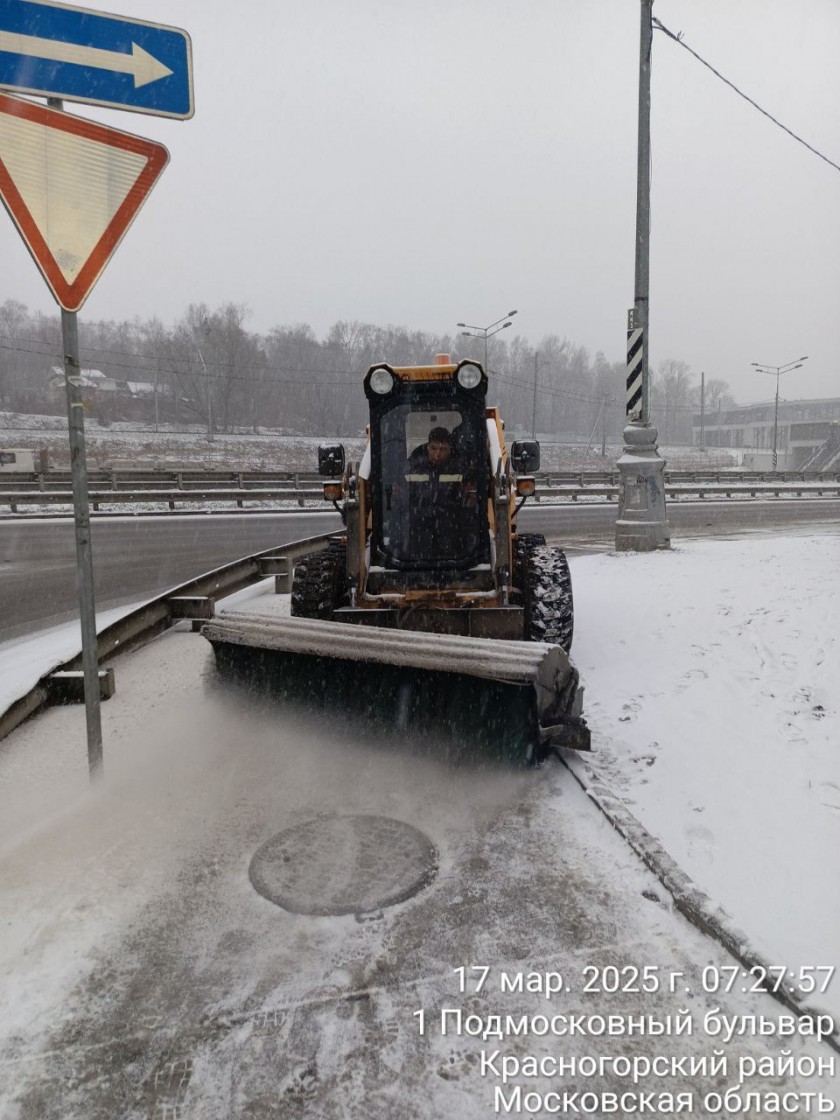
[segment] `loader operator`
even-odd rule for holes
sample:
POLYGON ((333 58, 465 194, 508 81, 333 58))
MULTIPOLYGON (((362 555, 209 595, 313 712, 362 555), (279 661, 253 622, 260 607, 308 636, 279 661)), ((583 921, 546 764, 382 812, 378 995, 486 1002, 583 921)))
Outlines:
POLYGON ((436 427, 429 434, 427 443, 415 449, 410 456, 408 465, 410 473, 418 474, 424 472, 452 474, 452 481, 461 481, 461 476, 452 455, 452 438, 448 430, 442 427, 436 427))
POLYGON ((431 430, 426 444, 416 448, 409 458, 406 470, 406 478, 411 483, 428 484, 432 489, 416 492, 422 504, 447 505, 467 505, 476 490, 465 472, 464 465, 454 451, 452 435, 443 426, 431 430))
POLYGON ((464 536, 471 537, 474 532, 473 517, 468 514, 465 520, 463 511, 476 508, 476 487, 453 448, 453 437, 445 427, 431 429, 426 444, 416 448, 410 455, 406 468, 406 480, 409 484, 409 507, 416 555, 417 546, 430 554, 456 556, 462 552, 467 544, 464 536))

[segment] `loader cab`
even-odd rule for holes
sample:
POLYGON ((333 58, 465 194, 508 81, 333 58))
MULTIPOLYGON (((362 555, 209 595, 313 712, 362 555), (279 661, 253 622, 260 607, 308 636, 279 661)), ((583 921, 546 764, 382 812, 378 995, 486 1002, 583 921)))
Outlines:
POLYGON ((370 496, 372 513, 370 565, 403 572, 452 574, 490 563, 490 545, 487 506, 489 480, 487 427, 485 417, 487 378, 479 364, 467 360, 454 365, 447 361, 436 366, 399 368, 381 364, 370 368, 364 386, 370 407, 370 496))

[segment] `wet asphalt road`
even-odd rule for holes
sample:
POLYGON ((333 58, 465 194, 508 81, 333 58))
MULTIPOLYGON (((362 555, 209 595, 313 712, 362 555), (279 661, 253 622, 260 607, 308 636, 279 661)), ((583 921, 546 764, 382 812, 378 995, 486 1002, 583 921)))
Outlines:
MULTIPOLYGON (((92 522, 95 596, 98 608, 105 609, 149 597, 220 565, 280 544, 340 527, 338 515, 326 514, 255 516, 194 516, 169 518, 97 519, 92 522)), ((0 525, 0 641, 76 617, 78 609, 74 528, 71 519, 34 521, 11 521, 0 525)))
MULTIPOLYGON (((100 610, 136 601, 155 594, 224 563, 279 544, 339 528, 337 514, 296 512, 285 514, 204 515, 92 519, 96 602, 100 610)), ((0 640, 16 637, 76 617, 78 610, 74 532, 70 518, 37 520, 0 520, 0 640)), ((673 538, 772 528, 840 519, 840 501, 791 501, 669 504, 668 513, 673 538)), ((573 548, 575 544, 613 546, 615 505, 541 506, 533 502, 520 511, 520 526, 529 532, 539 531, 573 548)))

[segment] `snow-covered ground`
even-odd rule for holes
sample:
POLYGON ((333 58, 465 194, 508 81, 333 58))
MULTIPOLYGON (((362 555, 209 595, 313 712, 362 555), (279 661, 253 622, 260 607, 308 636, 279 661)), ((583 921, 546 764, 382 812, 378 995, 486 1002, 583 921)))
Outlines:
MULTIPOLYGON (((793 969, 840 965, 840 892, 837 887, 840 834, 840 706, 836 697, 840 663, 840 530, 798 536, 681 541, 665 554, 602 553, 571 558, 576 616, 573 656, 585 686, 585 708, 593 739, 592 767, 712 900, 721 905, 771 963, 793 969)), ((808 993, 840 1017, 840 976, 822 992, 808 993)), ((245 609, 259 610, 258 592, 251 590, 238 599, 245 609)), ((270 589, 264 601, 276 610, 270 589)), ((827 977, 814 975, 819 989, 827 977)))
MULTIPOLYGON (((34 636, 20 637, 0 643, 0 712, 4 712, 17 700, 35 686, 40 678, 60 664, 72 658, 79 652, 81 639, 79 621, 74 621, 44 630, 34 636)), ((133 610, 139 603, 96 613, 97 630, 102 630, 133 610)))
MULTIPOLYGON (((55 708, 18 729, 0 750, 0 884, 7 902, 0 938, 0 1112, 14 1120, 138 1114, 181 1115, 223 1120, 249 1101, 248 1115, 461 1117, 480 1120, 492 1114, 492 1077, 478 1073, 480 1039, 417 1036, 416 1008, 456 1007, 453 967, 476 961, 509 972, 537 966, 580 978, 585 968, 645 963, 693 982, 673 995, 586 997, 575 984, 549 1005, 544 993, 462 999, 468 1012, 669 1014, 684 1006, 697 1026, 693 1035, 633 1039, 509 1038, 508 1052, 596 1059, 617 1052, 645 1058, 667 1044, 677 1057, 767 1060, 781 1048, 807 1064, 824 1053, 811 1038, 738 1036, 732 1045, 699 1034, 706 1013, 777 1016, 780 1007, 738 984, 726 993, 698 992, 699 976, 725 974, 733 959, 679 918, 659 886, 558 764, 518 772, 497 764, 456 766, 445 757, 370 737, 340 720, 260 709, 247 698, 231 701, 213 687, 212 653, 203 639, 182 628, 117 663, 118 693, 103 709, 107 779, 93 797, 87 789, 82 710, 55 708), (375 918, 313 918, 280 911, 250 889, 246 861, 274 830, 313 816, 386 813, 433 836, 442 856, 436 885, 375 918)), ((813 532, 797 537, 679 542, 669 554, 580 554, 571 559, 577 604, 575 659, 584 679, 596 770, 707 894, 723 906, 770 961, 821 987, 827 975, 807 968, 834 965, 840 955, 840 904, 836 887, 840 814, 840 718, 836 696, 840 532, 813 532)), ((72 626, 0 648, 5 697, 73 650, 72 626)), ((270 580, 230 597, 225 609, 285 609, 270 580)), ((750 1078, 747 1089, 833 1089, 828 1077, 806 1077, 789 1086, 784 1078, 750 1078)), ((730 1083, 700 1075, 679 1081, 700 1106, 701 1093, 730 1083)), ((840 1016, 840 980, 808 999, 840 1016)), ((581 1078, 563 1084, 581 1093, 597 1084, 581 1078)), ((613 1077, 597 1087, 624 1090, 628 1083, 613 1077)), ((558 1087, 551 1077, 525 1087, 558 1087)), ((644 1088, 675 1088, 654 1078, 644 1088)))
MULTIPOLYGON (((149 422, 117 421, 104 426, 90 416, 86 419, 86 446, 89 464, 101 468, 182 464, 230 470, 316 470, 318 444, 343 442, 349 458, 359 458, 364 448, 364 436, 349 437, 326 433, 318 437, 265 429, 254 432, 246 428, 217 433, 210 443, 205 428, 199 425, 178 428, 162 423, 157 432, 149 422)), ((0 411, 0 447, 46 449, 52 468, 67 467, 70 461, 66 419, 61 416, 25 415, 0 411)), ((542 470, 576 468, 611 469, 622 449, 610 445, 604 458, 596 447, 579 443, 560 444, 542 441, 542 470)), ((673 468, 731 468, 740 464, 740 452, 723 449, 702 450, 686 447, 662 448, 662 454, 673 468)))
MULTIPOLYGON (((837 701, 840 607, 836 576, 840 562, 840 532, 829 529, 798 536, 681 541, 669 553, 583 555, 571 559, 576 601, 575 661, 586 687, 586 709, 593 736, 592 765, 702 889, 728 912, 771 961, 794 969, 840 962, 840 893, 837 888, 840 829, 840 706, 837 701)), ((25 691, 43 671, 73 652, 77 631, 69 625, 33 639, 0 646, 1 705, 25 691)), ((813 999, 840 1015, 840 978, 813 999)), ((273 598, 271 581, 239 595, 252 610, 262 595, 273 598)))
MULTIPOLYGON (((777 964, 798 967, 840 964, 840 891, 837 886, 840 845, 840 587, 840 531, 781 538, 679 541, 669 553, 595 555, 572 560, 576 607, 575 661, 586 686, 586 711, 592 731, 595 767, 683 868, 777 964)), ((819 999, 840 1014, 840 978, 819 999)))
MULTIPOLYGON (((317 466, 317 446, 325 442, 335 442, 335 437, 299 435, 284 431, 264 429, 255 432, 245 429, 216 433, 212 442, 207 439, 206 426, 177 427, 161 423, 157 432, 149 422, 118 421, 104 425, 89 417, 85 420, 85 436, 88 465, 102 469, 140 467, 191 465, 206 469, 239 470, 315 470, 317 466)), ((0 412, 0 446, 47 450, 51 468, 68 468, 69 448, 66 419, 59 416, 18 415, 0 412)), ((343 439, 349 454, 360 455, 364 444, 363 437, 343 439)))

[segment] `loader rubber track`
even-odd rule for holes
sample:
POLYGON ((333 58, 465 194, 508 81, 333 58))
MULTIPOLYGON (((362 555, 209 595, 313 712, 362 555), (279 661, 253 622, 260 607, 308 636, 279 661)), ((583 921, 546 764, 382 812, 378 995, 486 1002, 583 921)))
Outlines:
POLYGON ((334 612, 343 602, 346 582, 346 545, 344 541, 331 540, 325 550, 306 555, 295 565, 291 596, 291 615, 299 617, 323 620, 331 620, 334 612))
POLYGON ((543 545, 527 548, 524 561, 525 640, 558 644, 567 654, 572 648, 574 615, 571 577, 565 553, 559 548, 543 545))

